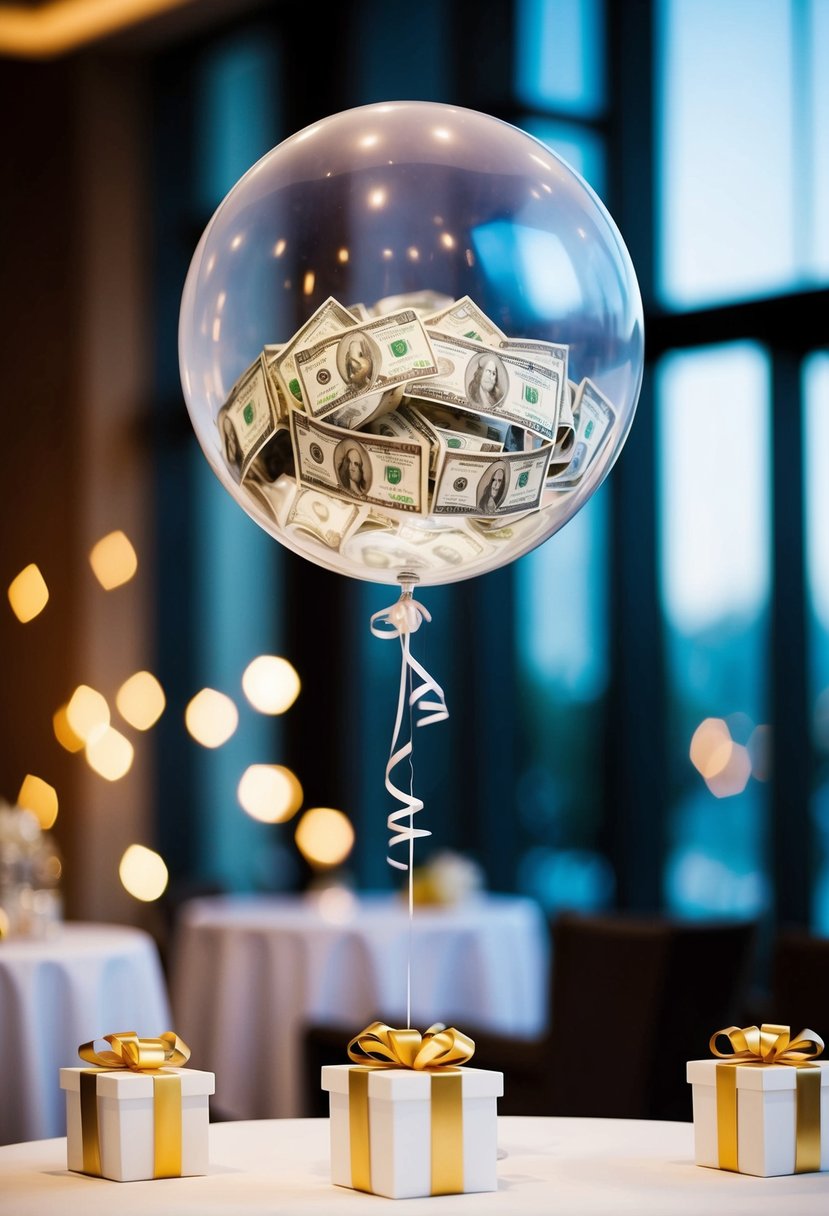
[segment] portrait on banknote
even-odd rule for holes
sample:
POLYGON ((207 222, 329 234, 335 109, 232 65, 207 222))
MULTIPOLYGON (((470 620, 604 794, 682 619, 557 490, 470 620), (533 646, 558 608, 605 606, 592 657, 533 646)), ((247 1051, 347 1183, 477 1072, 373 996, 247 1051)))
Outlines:
POLYGON ((500 358, 488 350, 469 361, 466 374, 466 393, 469 401, 484 408, 491 407, 495 408, 501 403, 506 395, 508 384, 506 369, 500 358))
POLYGON ((477 505, 482 515, 491 515, 496 514, 506 494, 508 476, 506 464, 497 461, 486 473, 479 483, 477 498, 477 505))
POLYGON ((375 345, 365 332, 351 337, 345 335, 337 348, 336 359, 337 368, 344 381, 355 389, 365 389, 374 381, 376 373, 375 369, 380 366, 380 357, 375 345))
POLYGON ((359 442, 350 437, 338 443, 334 453, 334 462, 339 483, 346 492, 360 498, 365 498, 371 486, 371 464, 367 452, 359 442))

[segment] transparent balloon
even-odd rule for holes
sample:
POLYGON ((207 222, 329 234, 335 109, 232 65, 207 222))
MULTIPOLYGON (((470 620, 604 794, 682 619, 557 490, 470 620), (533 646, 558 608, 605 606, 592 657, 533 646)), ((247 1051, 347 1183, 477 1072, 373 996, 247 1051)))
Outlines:
POLYGON ((600 199, 570 166, 536 139, 499 119, 457 107, 421 102, 392 102, 337 113, 290 137, 255 164, 227 195, 209 223, 194 254, 181 303, 179 350, 185 400, 201 447, 222 484, 251 517, 282 544, 327 569, 376 582, 438 584, 476 576, 521 556, 557 531, 581 508, 610 471, 630 429, 643 374, 642 300, 623 239, 600 199))

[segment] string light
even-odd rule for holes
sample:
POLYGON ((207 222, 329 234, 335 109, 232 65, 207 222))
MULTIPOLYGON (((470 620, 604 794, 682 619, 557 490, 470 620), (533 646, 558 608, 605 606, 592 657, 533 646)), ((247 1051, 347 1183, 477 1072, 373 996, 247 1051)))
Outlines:
POLYGON ((207 748, 215 748, 225 743, 234 733, 238 724, 238 711, 233 701, 226 695, 210 688, 204 688, 191 699, 185 711, 185 722, 188 731, 195 740, 207 748))
POLYGON ((157 852, 139 844, 132 844, 125 850, 119 865, 119 875, 121 883, 127 892, 135 898, 143 902, 153 902, 163 894, 168 884, 169 875, 167 867, 163 859, 157 852))
POLYGON ((49 597, 48 587, 37 565, 33 563, 25 567, 13 580, 9 586, 7 594, 12 609, 20 623, 27 623, 39 615, 45 607, 49 597))
POLYGON ((147 730, 157 722, 164 710, 166 703, 164 692, 158 680, 149 671, 139 671, 123 683, 116 695, 116 703, 119 713, 130 725, 139 730, 147 730))
POLYGON ((136 573, 138 561, 135 549, 123 531, 116 530, 101 538, 92 548, 89 558, 93 571, 101 586, 106 590, 111 590, 129 581, 136 573))
POLYGON ((262 822, 274 823, 287 821, 299 810, 303 799, 302 787, 294 772, 283 766, 276 765, 254 764, 246 769, 239 783, 237 794, 241 806, 251 817, 262 822))
POLYGON ((27 774, 22 783, 17 798, 17 805, 31 812, 36 815, 42 829, 47 830, 53 826, 58 814, 58 799, 56 791, 52 785, 36 775, 27 774))
POLYGON ((312 808, 304 813, 297 826, 295 837, 296 844, 302 854, 313 867, 323 869, 340 864, 350 853, 354 843, 354 830, 347 816, 341 811, 330 808, 312 808))

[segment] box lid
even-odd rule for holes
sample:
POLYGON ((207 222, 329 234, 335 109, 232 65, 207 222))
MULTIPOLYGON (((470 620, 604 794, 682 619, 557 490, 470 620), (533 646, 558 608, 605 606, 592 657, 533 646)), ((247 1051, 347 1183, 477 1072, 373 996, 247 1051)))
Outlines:
MULTIPOLYGON (((435 1073, 410 1069, 381 1068, 369 1071, 368 1092, 369 1098, 401 1100, 428 1100, 431 1092, 431 1078, 435 1073)), ((498 1097, 503 1095, 503 1072, 464 1067, 452 1071, 463 1075, 462 1087, 463 1097, 498 1097)), ((330 1092, 348 1093, 348 1075, 351 1070, 360 1067, 350 1064, 323 1066, 322 1071, 322 1088, 330 1092)))
MULTIPOLYGON (((97 1082, 97 1092, 100 1096, 131 1099, 151 1097, 153 1092, 153 1072, 136 1072, 126 1069, 99 1072, 97 1082)), ((178 1075, 181 1079, 181 1091, 183 1097, 214 1094, 215 1090, 215 1073, 185 1068, 166 1068, 161 1071, 178 1075)), ((60 1088, 77 1092, 80 1087, 80 1074, 90 1071, 90 1068, 60 1068, 60 1088)))
MULTIPOLYGON (((742 1065, 727 1065, 737 1072, 736 1088, 755 1090, 790 1090, 796 1087, 797 1068, 789 1065, 769 1065, 761 1066, 746 1064, 742 1065)), ((687 1081, 692 1084, 715 1085, 717 1064, 722 1062, 715 1059, 688 1061, 686 1071, 687 1081)), ((813 1063, 821 1071, 821 1086, 829 1086, 829 1061, 817 1060, 813 1063)))

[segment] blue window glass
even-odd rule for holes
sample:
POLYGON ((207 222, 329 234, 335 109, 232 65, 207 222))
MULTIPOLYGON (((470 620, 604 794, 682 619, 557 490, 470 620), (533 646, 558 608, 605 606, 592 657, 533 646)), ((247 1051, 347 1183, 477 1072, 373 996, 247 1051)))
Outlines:
POLYGON ((606 186, 606 157, 603 140, 593 131, 578 124, 529 115, 520 121, 521 128, 540 140, 570 164, 588 183, 603 198, 606 186))
POLYGON ((825 282, 829 277, 829 73, 825 70, 829 56, 829 4, 824 0, 809 0, 807 4, 795 5, 795 13, 801 15, 798 31, 803 44, 802 61, 804 68, 801 78, 804 95, 802 117, 806 138, 801 142, 806 152, 800 159, 796 196, 807 210, 804 220, 808 234, 807 263, 816 279, 825 282))
POLYGON ((814 929, 824 934, 829 933, 829 477, 829 354, 819 353, 806 362, 804 378, 805 398, 804 440, 807 579, 809 598, 810 681, 813 712, 813 740, 817 755, 816 781, 812 803, 816 832, 816 867, 813 915, 814 929))
POLYGON ((516 19, 516 92, 523 103, 533 108, 564 111, 582 116, 594 116, 602 110, 605 100, 603 49, 604 45, 604 0, 518 0, 516 19))
POLYGON ((517 805, 520 809, 522 834, 527 846, 519 865, 518 882, 520 889, 538 899, 549 912, 565 907, 585 909, 602 907, 611 902, 615 883, 608 862, 596 849, 602 792, 600 767, 595 761, 603 730, 603 703, 607 674, 607 493, 602 488, 557 535, 515 564, 519 725, 517 805))
POLYGON ((665 624, 669 714, 669 845, 665 884, 666 903, 673 912, 686 915, 745 915, 759 913, 769 898, 764 864, 767 805, 765 746, 768 736, 766 672, 770 570, 769 543, 769 372, 766 354, 754 344, 740 343, 665 357, 658 370, 659 484, 661 590, 665 624))
POLYGON ((661 183, 660 279, 662 296, 669 305, 683 306, 772 292, 793 285, 800 277, 795 201, 797 195, 795 147, 804 134, 796 130, 794 95, 795 60, 791 0, 661 0, 658 44, 661 183))

